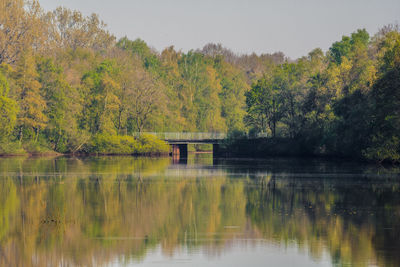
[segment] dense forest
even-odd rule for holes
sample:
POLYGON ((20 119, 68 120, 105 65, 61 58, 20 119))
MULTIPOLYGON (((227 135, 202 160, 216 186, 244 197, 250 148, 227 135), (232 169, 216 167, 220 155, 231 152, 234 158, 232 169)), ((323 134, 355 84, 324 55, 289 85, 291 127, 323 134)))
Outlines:
POLYGON ((358 30, 334 43, 325 54, 321 49, 313 49, 307 56, 294 60, 287 58, 283 53, 239 55, 218 44, 207 44, 203 48, 185 53, 169 47, 160 52, 152 48, 142 40, 116 39, 97 15, 85 16, 80 12, 61 7, 46 13, 37 1, 0 0, 0 138, 0 154, 28 151, 89 152, 121 151, 125 153, 145 152, 150 150, 165 151, 166 147, 155 139, 147 136, 142 140, 134 139, 133 133, 150 131, 167 132, 227 132, 233 137, 256 136, 260 133, 272 140, 293 140, 310 154, 330 154, 377 160, 400 161, 400 33, 397 25, 385 26, 373 37, 365 30, 358 30))

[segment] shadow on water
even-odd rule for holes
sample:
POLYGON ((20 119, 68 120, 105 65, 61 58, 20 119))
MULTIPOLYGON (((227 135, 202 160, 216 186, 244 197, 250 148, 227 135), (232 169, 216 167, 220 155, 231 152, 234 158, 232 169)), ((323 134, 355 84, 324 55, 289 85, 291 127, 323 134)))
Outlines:
POLYGON ((400 182, 399 169, 347 162, 330 162, 325 160, 297 159, 235 160, 213 160, 209 154, 192 154, 184 162, 174 162, 169 158, 98 157, 80 158, 67 157, 49 158, 0 158, 0 266, 94 266, 114 264, 141 263, 156 257, 155 251, 161 250, 161 260, 172 258, 183 251, 190 260, 178 263, 191 264, 200 253, 221 261, 217 264, 229 266, 222 256, 238 248, 251 266, 257 258, 250 251, 257 248, 273 262, 281 255, 303 254, 309 257, 304 266, 323 262, 326 257, 329 265, 384 266, 400 266, 400 182), (264 253, 272 248, 275 254, 264 253))

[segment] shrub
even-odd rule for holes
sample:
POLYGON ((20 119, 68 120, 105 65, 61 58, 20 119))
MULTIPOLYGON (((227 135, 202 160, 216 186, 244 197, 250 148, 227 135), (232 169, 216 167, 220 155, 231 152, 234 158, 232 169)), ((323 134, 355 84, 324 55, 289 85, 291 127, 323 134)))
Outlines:
POLYGON ((135 152, 138 154, 142 154, 161 153, 168 153, 169 151, 169 146, 167 143, 153 135, 146 134, 142 134, 138 139, 137 145, 135 148, 135 152))
POLYGON ((169 149, 168 144, 154 136, 150 135, 143 135, 137 139, 131 136, 119 136, 103 134, 96 134, 90 143, 84 151, 89 153, 110 154, 123 154, 127 155, 132 154, 143 154, 164 153, 168 153, 169 149))
POLYGON ((391 162, 396 163, 400 162, 400 139, 394 136, 390 138, 384 138, 381 136, 373 138, 373 145, 367 149, 363 150, 363 156, 367 159, 373 161, 382 162, 387 161, 391 162))
POLYGON ((0 155, 22 155, 27 154, 25 150, 20 146, 18 142, 4 142, 0 143, 0 155))
POLYGON ((104 134, 98 134, 94 136, 85 152, 93 153, 108 154, 134 154, 134 148, 136 141, 133 137, 127 136, 116 136, 104 134))
POLYGON ((45 142, 45 141, 40 140, 36 142, 32 141, 28 141, 28 142, 23 144, 23 146, 24 150, 30 153, 39 153, 37 154, 44 153, 51 153, 55 151, 51 150, 45 142))

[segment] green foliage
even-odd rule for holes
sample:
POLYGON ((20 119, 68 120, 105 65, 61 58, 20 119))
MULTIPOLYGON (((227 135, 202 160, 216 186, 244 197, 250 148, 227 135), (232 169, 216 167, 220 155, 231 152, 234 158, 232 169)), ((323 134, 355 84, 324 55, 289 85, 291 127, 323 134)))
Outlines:
POLYGON ((400 139, 396 136, 387 137, 379 136, 374 136, 372 140, 372 145, 365 149, 362 153, 365 158, 373 161, 382 162, 386 160, 396 163, 400 162, 400 139))
POLYGON ((392 45, 385 53, 383 59, 383 64, 379 73, 380 77, 375 84, 371 92, 373 121, 372 139, 371 145, 364 152, 366 157, 380 161, 388 160, 398 162, 400 157, 400 147, 399 143, 400 137, 400 54, 400 32, 395 35, 390 35, 392 45))
POLYGON ((136 141, 134 137, 128 136, 115 136, 100 134, 96 134, 93 138, 86 152, 92 153, 109 154, 133 154, 135 150, 136 141))
POLYGON ((48 58, 43 58, 38 63, 37 67, 39 75, 39 81, 42 85, 42 90, 44 98, 46 102, 46 112, 48 119, 48 124, 44 132, 48 140, 52 145, 54 150, 61 152, 67 152, 68 132, 68 127, 69 129, 73 120, 72 100, 71 95, 75 92, 66 81, 61 67, 56 65, 52 59, 48 58))
POLYGON ((140 39, 137 39, 133 41, 129 40, 127 37, 123 37, 118 41, 117 46, 118 47, 131 53, 141 58, 143 62, 144 67, 153 71, 158 71, 159 65, 160 63, 156 55, 155 55, 144 41, 140 39))
POLYGON ((244 108, 245 98, 245 93, 250 89, 246 81, 245 75, 237 69, 231 65, 226 63, 222 59, 218 58, 215 61, 215 65, 217 72, 218 78, 220 81, 222 88, 220 94, 219 92, 221 107, 221 116, 225 119, 227 128, 229 132, 237 130, 244 130, 246 127, 243 120, 246 113, 244 108))
POLYGON ((2 140, 4 141, 0 141, 0 155, 24 155, 28 153, 21 147, 21 145, 17 142, 13 142, 9 140, 2 140))
POLYGON ((47 140, 41 139, 37 141, 33 140, 26 142, 23 144, 23 148, 27 153, 34 154, 56 154, 49 146, 46 141, 47 140))
MULTIPOLYGON (((128 136, 138 132, 221 132, 254 138, 260 134, 281 140, 284 146, 293 142, 307 154, 330 155, 396 161, 398 150, 394 144, 399 139, 400 125, 399 105, 400 41, 398 27, 386 27, 373 37, 364 29, 360 29, 332 44, 326 55, 318 48, 311 51, 307 56, 294 60, 287 59, 283 53, 238 55, 219 44, 207 44, 203 49, 185 53, 170 46, 159 53, 141 39, 130 40, 125 36, 118 41, 106 30, 106 26, 95 14, 85 17, 78 11, 61 8, 45 15, 37 1, 5 1, 9 4, 8 12, 0 11, 5 20, 0 31, 2 51, 0 57, 0 142, 6 143, 18 140, 20 145, 30 151, 52 150, 57 152, 135 153, 166 152, 166 148, 151 137, 141 137, 148 141, 132 140, 128 136), (25 32, 20 35, 14 32, 25 32)), ((264 147, 271 152, 273 148, 281 150, 273 141, 264 147)))
POLYGON ((115 82, 115 77, 119 71, 114 62, 108 60, 101 63, 96 69, 84 74, 82 81, 87 91, 87 95, 84 111, 85 115, 82 119, 82 124, 86 128, 93 134, 100 132, 105 132, 109 134, 116 134, 114 122, 115 120, 115 115, 118 109, 119 100, 115 93, 119 88, 119 84, 115 82))
POLYGON ((127 154, 125 155, 130 155, 137 154, 135 155, 156 154, 164 154, 169 152, 169 148, 168 144, 152 135, 148 135, 144 134, 137 139, 131 136, 121 136, 101 134, 95 135, 90 143, 85 150, 85 152, 90 153, 95 153, 111 155, 113 154, 120 155, 127 154))
POLYGON ((24 137, 24 133, 29 133, 27 140, 32 140, 36 142, 38 139, 40 130, 47 126, 48 118, 45 111, 46 109, 46 103, 41 93, 41 85, 38 80, 38 73, 36 67, 36 60, 30 53, 24 54, 16 68, 15 75, 15 81, 18 88, 17 102, 19 103, 18 124, 19 130, 18 137, 21 142, 24 137))
POLYGON ((17 117, 18 110, 18 106, 15 100, 8 97, 9 90, 9 86, 7 81, 4 75, 0 72, 0 126, 1 124, 0 131, 0 141, 1 141, 9 136, 13 130, 15 126, 17 117))
POLYGON ((170 148, 169 149, 169 145, 165 142, 152 135, 146 134, 141 134, 141 136, 137 139, 137 143, 135 147, 134 154, 142 154, 161 153, 168 153, 170 148))
POLYGON ((339 66, 342 62, 343 57, 351 57, 354 51, 357 46, 362 46, 366 47, 368 44, 370 37, 367 31, 364 29, 360 30, 360 28, 358 31, 351 34, 351 37, 345 36, 343 36, 341 41, 337 42, 335 42, 329 50, 331 60, 339 66))
MULTIPOLYGON (((321 51, 316 50, 309 54, 309 58, 301 58, 295 63, 285 63, 257 81, 246 95, 247 110, 246 123, 256 132, 271 132, 272 137, 288 138, 294 141, 304 154, 335 155, 381 161, 398 161, 400 153, 398 142, 400 138, 400 117, 399 113, 400 99, 400 32, 392 31, 381 37, 378 45, 370 41, 370 35, 364 30, 359 30, 348 37, 344 36, 340 42, 334 42, 325 60, 321 51)), ((265 148, 265 154, 293 154, 297 145, 287 147, 288 151, 284 149, 286 141, 282 141, 282 145, 278 147, 268 144, 265 148)), ((255 143, 247 154, 263 154, 257 152, 264 142, 255 143)))
POLYGON ((284 100, 281 94, 282 90, 281 89, 285 82, 277 71, 277 75, 272 78, 264 77, 257 81, 252 87, 250 91, 246 93, 246 100, 248 117, 246 117, 246 121, 249 126, 252 126, 261 132, 266 132, 267 126, 272 133, 272 137, 276 137, 276 128, 277 124, 282 117, 283 113, 282 105, 284 100))

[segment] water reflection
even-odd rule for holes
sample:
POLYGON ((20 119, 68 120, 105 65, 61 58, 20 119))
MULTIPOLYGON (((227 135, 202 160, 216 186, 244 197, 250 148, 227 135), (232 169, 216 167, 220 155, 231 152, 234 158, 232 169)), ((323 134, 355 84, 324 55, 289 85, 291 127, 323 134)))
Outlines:
POLYGON ((397 169, 350 163, 332 163, 314 160, 277 159, 254 161, 215 161, 208 155, 200 154, 188 159, 186 164, 173 164, 170 158, 97 157, 93 158, 0 158, 0 266, 90 266, 135 264, 154 265, 166 264, 231 266, 246 261, 250 266, 264 265, 268 262, 283 265, 309 266, 313 265, 400 266, 400 177, 397 169))

